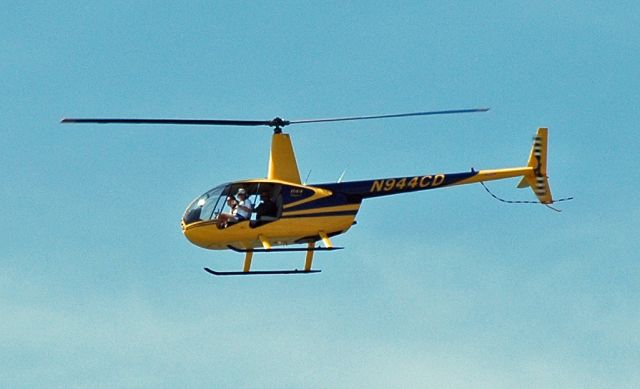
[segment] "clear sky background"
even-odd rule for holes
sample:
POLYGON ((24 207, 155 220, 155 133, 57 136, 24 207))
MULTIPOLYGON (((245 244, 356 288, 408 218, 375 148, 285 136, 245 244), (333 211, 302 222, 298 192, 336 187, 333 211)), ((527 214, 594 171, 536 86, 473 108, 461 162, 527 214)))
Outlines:
MULTIPOLYGON (((144 1, 74 2, 3 2, 0 17, 0 387, 93 388, 257 387, 632 388, 640 384, 640 211, 638 206, 640 66, 640 7, 637 2, 341 2, 148 2, 144 1), (324 272, 307 276, 215 278, 201 270, 205 266, 223 270, 241 269, 242 254, 199 249, 183 238, 178 222, 188 202, 215 185, 236 179, 265 177, 271 131, 267 128, 59 125, 60 117, 170 117, 268 120, 276 116, 295 119, 486 107, 488 113, 297 126, 290 128, 302 176, 311 183, 337 180, 346 168, 345 180, 522 166, 526 162, 536 127, 549 126, 549 176, 555 198, 574 196, 576 200, 558 204, 561 214, 537 205, 507 205, 494 200, 478 185, 374 199, 364 202, 356 226, 333 242, 346 250, 316 254, 314 265, 324 272)), ((289 253, 254 257, 254 269, 301 268, 304 254, 289 253)), ((531 190, 516 190, 517 179, 488 184, 501 198, 535 200, 531 190)))

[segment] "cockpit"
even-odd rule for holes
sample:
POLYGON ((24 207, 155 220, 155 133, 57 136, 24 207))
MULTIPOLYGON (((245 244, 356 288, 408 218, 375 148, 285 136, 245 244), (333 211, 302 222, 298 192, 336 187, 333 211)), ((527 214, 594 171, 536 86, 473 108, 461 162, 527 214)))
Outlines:
POLYGON ((281 185, 277 184, 256 182, 237 182, 220 185, 208 191, 191 202, 184 214, 182 221, 185 226, 197 222, 215 220, 219 220, 222 216, 230 215, 234 212, 232 204, 234 202, 239 191, 246 193, 246 202, 250 203, 252 210, 250 217, 252 227, 278 219, 281 213, 282 205, 281 185))

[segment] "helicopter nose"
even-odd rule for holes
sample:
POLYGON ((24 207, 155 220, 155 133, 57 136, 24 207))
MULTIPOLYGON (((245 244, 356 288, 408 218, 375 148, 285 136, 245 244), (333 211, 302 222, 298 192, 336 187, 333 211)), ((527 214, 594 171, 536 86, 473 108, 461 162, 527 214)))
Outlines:
POLYGON ((200 247, 210 249, 216 248, 215 241, 214 237, 218 229, 215 225, 186 225, 182 221, 182 227, 184 236, 193 244, 200 247))

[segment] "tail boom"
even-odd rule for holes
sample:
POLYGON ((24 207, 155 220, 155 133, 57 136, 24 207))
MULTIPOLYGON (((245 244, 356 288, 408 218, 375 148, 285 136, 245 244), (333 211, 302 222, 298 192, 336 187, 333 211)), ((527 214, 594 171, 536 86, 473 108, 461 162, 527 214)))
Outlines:
POLYGON ((376 179, 376 180, 357 181, 314 185, 335 193, 341 193, 350 198, 361 200, 368 198, 425 190, 511 178, 522 177, 519 187, 531 186, 540 203, 552 205, 553 201, 546 174, 547 144, 547 128, 540 128, 534 140, 527 166, 487 170, 473 170, 461 173, 443 173, 427 175, 376 179))
POLYGON ((530 167, 518 167, 516 168, 509 168, 499 169, 483 170, 477 171, 475 175, 461 181, 455 183, 450 185, 459 185, 490 181, 525 176, 533 174, 533 169, 530 167))

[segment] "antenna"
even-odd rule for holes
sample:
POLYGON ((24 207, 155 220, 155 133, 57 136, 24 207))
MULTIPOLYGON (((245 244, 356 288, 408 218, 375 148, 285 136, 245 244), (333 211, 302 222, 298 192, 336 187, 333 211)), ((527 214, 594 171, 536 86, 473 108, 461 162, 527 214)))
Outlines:
POLYGON ((337 182, 337 183, 341 183, 342 180, 346 172, 346 169, 345 169, 340 176, 337 182))

